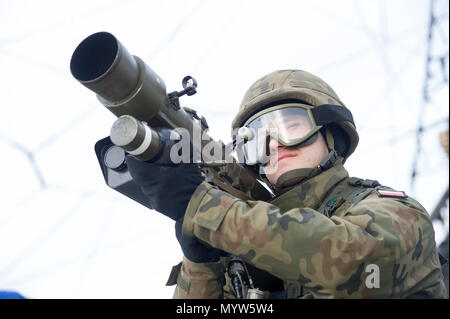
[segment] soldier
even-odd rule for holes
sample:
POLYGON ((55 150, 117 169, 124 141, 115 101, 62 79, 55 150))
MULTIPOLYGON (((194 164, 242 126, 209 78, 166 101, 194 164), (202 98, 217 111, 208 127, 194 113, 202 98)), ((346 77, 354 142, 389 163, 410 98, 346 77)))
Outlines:
POLYGON ((147 196, 155 209, 176 221, 176 235, 184 254, 184 259, 171 275, 172 283, 177 283, 174 298, 232 298, 244 296, 245 291, 238 291, 248 283, 269 298, 443 298, 445 294, 440 264, 429 214, 417 201, 402 192, 380 185, 377 181, 350 177, 342 164, 354 151, 358 143, 358 135, 350 112, 327 83, 307 72, 296 70, 283 70, 273 72, 256 81, 245 94, 239 111, 232 124, 234 141, 245 158, 247 165, 256 170, 272 189, 276 197, 269 202, 241 200, 204 181, 197 164, 186 164, 171 166, 142 162, 130 156, 127 161, 132 177, 147 196), (244 261, 243 267, 246 278, 239 276, 242 286, 234 284, 232 265, 244 261))

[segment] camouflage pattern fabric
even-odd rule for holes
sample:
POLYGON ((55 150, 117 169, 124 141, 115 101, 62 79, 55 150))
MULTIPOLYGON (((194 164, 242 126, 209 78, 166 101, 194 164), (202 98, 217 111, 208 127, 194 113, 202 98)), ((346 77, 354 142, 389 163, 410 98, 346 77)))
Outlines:
POLYGON ((177 282, 177 287, 174 293, 174 298, 180 298, 184 299, 189 298, 205 298, 206 295, 209 298, 223 298, 223 285, 225 266, 222 262, 200 263, 196 263, 192 262, 185 257, 184 258, 177 282))
MULTIPOLYGON (((196 190, 187 208, 183 228, 184 235, 195 236, 205 243, 240 257, 248 263, 283 280, 286 285, 292 284, 301 287, 301 298, 444 298, 445 292, 432 226, 428 213, 418 202, 411 198, 379 197, 375 189, 388 189, 383 187, 368 188, 351 185, 351 179, 343 166, 339 164, 283 193, 271 203, 259 201, 242 201, 204 182, 196 190), (366 285, 373 265, 379 268, 379 287, 366 285)), ((224 278, 225 263, 196 264, 184 259, 182 271, 179 276, 174 297, 185 298, 233 298, 233 292, 227 285, 228 279, 224 278)))
POLYGON ((231 257, 222 257, 219 262, 201 263, 195 263, 184 257, 180 273, 178 275, 177 285, 172 298, 179 299, 235 299, 235 293, 229 278, 225 271, 231 257))
POLYGON ((232 128, 237 128, 241 126, 245 120, 249 118, 250 114, 254 113, 262 106, 275 101, 283 99, 296 98, 314 106, 325 104, 333 104, 345 106, 334 91, 328 84, 318 77, 308 72, 300 70, 279 70, 270 73, 257 80, 247 91, 242 99, 239 111, 232 123, 232 128))

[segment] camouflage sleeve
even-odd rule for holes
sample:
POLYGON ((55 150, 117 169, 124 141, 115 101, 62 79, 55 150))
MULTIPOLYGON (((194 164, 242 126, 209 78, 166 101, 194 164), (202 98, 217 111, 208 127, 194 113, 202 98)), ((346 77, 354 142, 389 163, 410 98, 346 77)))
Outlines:
POLYGON ((225 279, 224 278, 225 267, 222 261, 207 263, 195 263, 184 257, 179 275, 178 274, 177 285, 173 297, 175 299, 218 299, 224 297, 223 288, 225 279))
POLYGON ((343 215, 337 214, 329 218, 310 208, 300 208, 292 209, 282 214, 278 207, 262 201, 242 201, 204 182, 196 190, 187 208, 182 232, 187 235, 193 235, 212 246, 234 254, 261 269, 265 270, 287 282, 299 283, 308 289, 315 297, 361 298, 366 297, 405 297, 417 290, 428 290, 431 296, 437 297, 441 296, 440 270, 434 240, 434 232, 428 214, 418 205, 402 203, 394 199, 382 198, 372 195, 353 207, 348 204, 343 215), (379 271, 379 278, 374 287, 366 284, 374 265, 379 271))

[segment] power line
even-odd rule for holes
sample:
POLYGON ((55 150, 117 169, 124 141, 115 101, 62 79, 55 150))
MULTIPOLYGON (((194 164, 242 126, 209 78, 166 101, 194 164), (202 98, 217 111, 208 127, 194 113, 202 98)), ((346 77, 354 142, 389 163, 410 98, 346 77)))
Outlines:
MULTIPOLYGON (((175 40, 181 30, 183 30, 184 24, 185 23, 190 20, 197 10, 192 10, 174 29, 169 35, 166 42, 164 41, 159 45, 157 50, 153 51, 152 54, 158 54, 173 41, 175 40)), ((71 128, 66 128, 65 130, 58 132, 54 134, 49 138, 40 144, 35 151, 45 148, 52 144, 56 139, 62 137, 59 135, 67 132, 71 128)), ((206 53, 202 56, 206 58, 211 54, 212 48, 220 42, 215 38, 216 41, 211 41, 211 45, 206 53)), ((93 250, 88 252, 82 256, 78 256, 81 258, 87 258, 98 253, 96 246, 93 250)), ((373 50, 373 45, 371 47, 363 51, 365 54, 373 50)), ((220 34, 224 34, 228 26, 225 23, 224 28, 220 34)), ((52 267, 52 269, 48 271, 49 273, 56 270, 59 267, 52 267)), ((201 67, 201 64, 207 59, 202 59, 197 67, 201 67)), ((200 1, 196 8, 201 6, 205 1, 200 1)), ((390 80, 393 81, 394 79, 394 74, 392 74, 390 80)), ((340 65, 343 60, 335 62, 340 65)), ((32 279, 32 275, 31 277, 25 277, 27 278, 32 279)), ((353 54, 349 59, 354 57, 353 54)), ((65 266, 62 263, 61 267, 65 266)), ((351 62, 351 59, 347 60, 351 62)))
POLYGON ((70 122, 64 125, 62 129, 54 133, 38 145, 32 152, 39 152, 46 148, 50 146, 65 135, 67 134, 87 119, 96 111, 100 109, 100 105, 93 105, 86 110, 75 118, 71 118, 70 122))
POLYGON ((23 153, 28 160, 32 168, 41 188, 45 188, 47 187, 47 183, 39 166, 37 163, 35 156, 33 151, 30 150, 18 142, 9 138, 5 136, 0 135, 0 139, 2 139, 8 144, 12 147, 23 153))
MULTIPOLYGON (((35 160, 34 153, 42 150, 48 147, 58 140, 86 119, 91 116, 94 111, 98 109, 98 106, 92 106, 69 123, 61 130, 53 134, 37 146, 34 151, 31 151, 19 143, 7 137, 1 137, 9 144, 26 155, 30 162, 40 183, 43 188, 47 186, 42 174, 35 160)), ((5 276, 39 247, 41 243, 47 239, 50 234, 56 231, 64 222, 68 218, 79 208, 88 197, 92 197, 94 192, 85 190, 80 196, 77 202, 58 220, 45 232, 27 248, 23 251, 21 255, 11 262, 0 271, 1 276, 5 276)), ((183 29, 183 28, 199 11, 202 6, 207 3, 204 1, 199 1, 197 5, 182 19, 169 35, 158 47, 156 51, 152 52, 152 57, 160 52, 172 42, 183 29)), ((40 31, 10 39, 1 43, 4 45, 11 42, 21 40, 29 36, 35 36, 43 30, 40 31)), ((99 248, 97 247, 83 257, 91 257, 99 252, 99 248)), ((53 267, 51 271, 55 270, 68 264, 66 262, 58 267, 53 267)), ((2 53, 7 53, 4 47, 2 53)), ((31 62, 36 63, 39 61, 26 61, 31 62)), ((123 243, 122 242, 116 245, 118 246, 123 243)), ((26 57, 18 57, 23 59, 26 57)), ((73 262, 69 260, 69 264, 73 262)), ((52 70, 57 72, 59 70, 52 70)))

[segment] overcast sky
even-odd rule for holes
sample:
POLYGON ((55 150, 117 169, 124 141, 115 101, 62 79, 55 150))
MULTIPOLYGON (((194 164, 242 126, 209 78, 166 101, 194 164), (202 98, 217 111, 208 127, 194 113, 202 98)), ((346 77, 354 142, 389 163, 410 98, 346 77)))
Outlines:
MULTIPOLYGON (((108 135, 115 117, 97 101, 94 94, 75 81, 69 70, 70 57, 79 42, 92 33, 106 31, 113 33, 131 53, 140 57, 164 79, 168 91, 181 90, 181 79, 188 74, 198 80, 198 93, 191 97, 182 97, 182 105, 197 109, 208 120, 211 136, 229 143, 231 121, 247 88, 261 76, 278 69, 302 69, 318 75, 332 87, 353 114, 360 137, 360 146, 345 164, 351 176, 373 179, 415 197, 430 213, 448 186, 448 158, 439 143, 439 133, 448 128, 448 84, 441 84, 442 70, 435 62, 433 70, 431 101, 425 103, 423 97, 430 5, 427 0, 253 1, 169 1, 48 1, 0 0, 0 67, 1 73, 0 162, 2 181, 0 187, 0 288, 18 291, 30 298, 170 298, 174 287, 164 287, 171 268, 181 260, 182 254, 174 235, 173 222, 108 188, 105 184, 94 153, 94 142, 108 135), (411 172, 417 148, 416 133, 419 117, 425 126, 418 163, 418 176, 412 188, 411 172)), ((436 10, 444 20, 434 31, 432 53, 446 55, 444 73, 448 78, 448 1, 436 0, 436 10)), ((440 237, 443 230, 437 225, 437 232, 440 237)))

